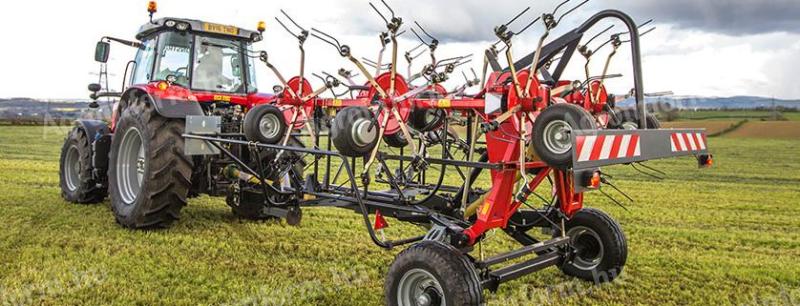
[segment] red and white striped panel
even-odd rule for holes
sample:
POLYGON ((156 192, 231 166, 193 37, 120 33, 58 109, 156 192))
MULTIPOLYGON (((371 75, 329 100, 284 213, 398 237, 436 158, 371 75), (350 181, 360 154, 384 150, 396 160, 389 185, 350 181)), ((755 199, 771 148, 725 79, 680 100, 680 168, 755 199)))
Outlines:
POLYGON ((636 157, 641 155, 641 145, 639 139, 639 135, 633 134, 626 134, 624 135, 595 135, 577 136, 576 141, 576 152, 578 152, 577 162, 605 160, 636 157))
POLYGON ((672 152, 678 152, 697 151, 706 149, 706 139, 704 133, 671 133, 671 146, 672 152))

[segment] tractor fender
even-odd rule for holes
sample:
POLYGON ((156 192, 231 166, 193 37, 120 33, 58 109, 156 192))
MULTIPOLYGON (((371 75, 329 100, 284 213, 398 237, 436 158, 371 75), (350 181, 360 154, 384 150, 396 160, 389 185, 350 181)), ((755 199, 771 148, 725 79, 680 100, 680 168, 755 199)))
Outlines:
POLYGON ((75 125, 85 132, 87 136, 92 143, 103 135, 109 134, 110 130, 108 125, 105 121, 89 119, 79 119, 75 121, 75 125))
POLYGON ((111 131, 108 124, 104 121, 88 119, 80 119, 75 121, 75 126, 83 131, 87 136, 90 142, 91 153, 92 157, 92 168, 95 169, 102 170, 94 175, 104 174, 108 166, 109 155, 111 142, 111 131))
POLYGON ((190 91, 184 89, 176 90, 171 90, 167 92, 159 91, 152 85, 137 85, 129 88, 123 93, 118 110, 120 114, 127 106, 129 99, 134 99, 143 96, 147 96, 154 106, 159 115, 166 118, 183 119, 187 116, 200 116, 205 115, 199 102, 194 99, 190 91))

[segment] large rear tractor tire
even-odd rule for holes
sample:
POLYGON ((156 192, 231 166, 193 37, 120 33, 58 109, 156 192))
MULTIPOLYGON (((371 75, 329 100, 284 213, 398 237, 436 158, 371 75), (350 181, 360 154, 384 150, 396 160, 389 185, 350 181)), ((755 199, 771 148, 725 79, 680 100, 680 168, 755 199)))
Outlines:
POLYGON ((65 200, 73 203, 92 204, 101 202, 107 194, 107 187, 95 181, 93 175, 91 143, 84 130, 79 127, 74 127, 67 136, 61 151, 59 172, 61 195, 65 200))
POLYGON ((180 211, 187 202, 187 196, 190 188, 193 163, 191 159, 183 154, 184 140, 181 135, 184 131, 184 119, 166 119, 157 113, 151 101, 145 98, 133 100, 120 116, 112 142, 110 157, 109 182, 112 208, 118 223, 125 227, 137 229, 150 228, 162 228, 170 226, 179 216, 180 211))
MULTIPOLYGON (((627 245, 626 238, 619 224, 603 211, 591 208, 584 208, 575 214, 565 225, 566 234, 570 239, 570 245, 576 252, 573 258, 561 266, 561 270, 567 275, 597 283, 610 282, 620 275, 627 258, 627 245)), ((557 230, 556 236, 561 232, 557 230)))
POLYGON ((533 127, 533 137, 532 142, 536 153, 544 162, 553 167, 564 170, 572 167, 572 137, 571 135, 573 130, 591 130, 596 129, 595 121, 591 114, 584 109, 576 105, 563 103, 554 105, 547 108, 537 117, 533 127))
POLYGON ((389 270, 385 283, 385 304, 392 306, 432 305, 480 305, 484 304, 483 290, 478 274, 472 263, 467 257, 451 246, 434 241, 423 241, 408 248, 397 255, 389 270))

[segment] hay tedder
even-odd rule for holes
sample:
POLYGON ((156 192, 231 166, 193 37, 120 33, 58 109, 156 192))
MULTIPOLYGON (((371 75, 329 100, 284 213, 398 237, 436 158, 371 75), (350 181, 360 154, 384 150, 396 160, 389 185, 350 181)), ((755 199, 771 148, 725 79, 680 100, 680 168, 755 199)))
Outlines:
POLYGON ((122 90, 115 92, 96 83, 89 86, 93 98, 116 97, 111 122, 79 120, 66 139, 62 152, 60 177, 63 198, 76 203, 98 203, 109 194, 116 221, 124 227, 139 229, 166 227, 176 221, 188 197, 204 194, 224 197, 236 216, 252 219, 285 219, 290 226, 300 223, 303 207, 342 207, 362 215, 365 228, 374 244, 387 249, 412 244, 397 256, 384 283, 387 305, 472 305, 484 303, 484 289, 494 291, 503 283, 551 266, 558 266, 565 274, 596 282, 611 281, 620 274, 627 257, 627 242, 619 224, 603 211, 584 207, 584 193, 607 186, 617 189, 600 167, 623 164, 636 166, 653 159, 693 155, 701 166, 712 165, 704 130, 659 129, 658 121, 645 106, 639 46, 642 26, 621 11, 607 10, 596 13, 579 26, 548 42, 549 33, 586 1, 570 7, 568 0, 513 31, 511 26, 526 15, 527 9, 493 30, 499 40, 485 51, 481 73, 462 74, 466 83, 448 91, 443 85, 459 68, 473 61, 470 55, 440 59, 436 54, 439 41, 418 23, 408 27, 383 0, 382 6, 369 5, 387 25, 379 36, 380 52, 376 59, 361 58, 332 34, 303 26, 283 11, 276 23, 297 39, 300 55, 299 74, 287 79, 264 51, 253 51, 252 44, 263 39, 264 22, 254 31, 189 19, 165 18, 153 20, 156 2, 149 2, 150 21, 142 26, 134 41, 105 37, 97 44, 95 59, 106 65, 111 41, 137 48, 136 58, 128 63, 122 90), (353 64, 356 72, 342 68, 336 73, 305 74, 305 44, 312 36, 353 64), (629 95, 609 95, 603 82, 618 75, 608 74, 609 63, 620 47, 630 44, 634 87, 629 95), (486 257, 479 246, 493 230, 503 231, 522 245, 515 250, 486 257), (511 42, 539 22, 544 30, 534 51, 515 61, 511 42), (386 217, 423 227, 418 236, 393 240, 385 238, 386 217), (254 67, 263 61, 280 82, 268 95, 256 90, 254 67), (597 22, 615 18, 627 28, 596 47, 588 46, 612 27, 593 32, 597 22), (404 53, 406 74, 400 72, 398 37, 409 31, 421 42, 404 53), (576 82, 563 76, 568 63, 579 55, 585 60, 585 76, 576 82), (590 75, 589 60, 605 46, 611 46, 602 74, 590 75), (636 109, 618 109, 615 104, 631 95, 636 101, 636 109), (415 71, 412 63, 427 52, 431 61, 415 71), (546 233, 545 240, 534 236, 535 232, 546 233))

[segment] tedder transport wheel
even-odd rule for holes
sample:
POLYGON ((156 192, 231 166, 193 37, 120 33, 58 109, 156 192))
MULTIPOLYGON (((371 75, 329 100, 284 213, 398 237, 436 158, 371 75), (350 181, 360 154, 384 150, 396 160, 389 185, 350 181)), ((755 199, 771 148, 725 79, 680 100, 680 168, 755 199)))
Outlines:
POLYGON ((144 228, 167 227, 179 217, 179 212, 186 203, 187 194, 191 186, 192 160, 183 154, 184 142, 182 135, 184 128, 184 119, 168 119, 161 116, 156 112, 151 101, 145 98, 133 99, 121 115, 112 142, 110 157, 109 183, 112 206, 117 222, 128 228, 144 228))
POLYGON ((93 175, 91 145, 87 136, 84 130, 78 127, 74 127, 70 132, 65 140, 61 153, 59 174, 60 178, 61 195, 66 200, 73 203, 91 204, 101 202, 107 194, 107 187, 100 185, 94 180, 93 175))
MULTIPOLYGON (((635 109, 626 109, 622 110, 617 110, 616 115, 611 117, 611 122, 609 122, 609 127, 620 129, 633 130, 639 129, 640 120, 639 119, 639 112, 635 109)), ((646 116, 646 123, 648 129, 657 129, 661 128, 660 122, 655 115, 648 113, 646 116)))
POLYGON ((403 133, 401 132, 397 132, 397 133, 390 135, 385 135, 383 140, 388 146, 396 148, 402 148, 408 145, 409 143, 405 138, 403 133))
POLYGON ((596 129, 595 121, 591 115, 584 109, 578 106, 571 104, 562 103, 551 106, 546 109, 537 117, 533 127, 533 136, 532 140, 535 152, 541 159, 549 165, 563 170, 571 167, 572 161, 572 143, 571 134, 572 130, 583 130, 596 129))
MULTIPOLYGON (((575 214, 565 225, 566 234, 570 239, 570 245, 575 251, 574 257, 568 262, 562 265, 561 269, 565 274, 585 280, 598 283, 611 281, 620 275, 627 258, 627 244, 625 236, 619 224, 608 215, 600 210, 589 208, 584 208, 575 214)), ((556 237, 561 233, 555 233, 556 237)))
POLYGON ((245 117, 244 124, 244 132, 247 139, 251 141, 255 141, 266 144, 278 144, 283 138, 287 129, 287 125, 285 122, 283 112, 275 106, 266 104, 255 106, 255 107, 248 111, 245 117))
POLYGON ((374 116, 366 107, 358 107, 353 106, 345 108, 337 113, 331 128, 331 133, 332 141, 334 145, 342 155, 350 157, 360 157, 370 153, 372 149, 376 146, 380 136, 378 124, 371 127, 374 116))
POLYGON ((385 283, 385 304, 391 306, 434 305, 480 305, 484 302, 483 297, 483 290, 476 270, 468 258, 460 252, 451 246, 434 241, 424 241, 410 247, 398 254, 390 268, 385 283))

